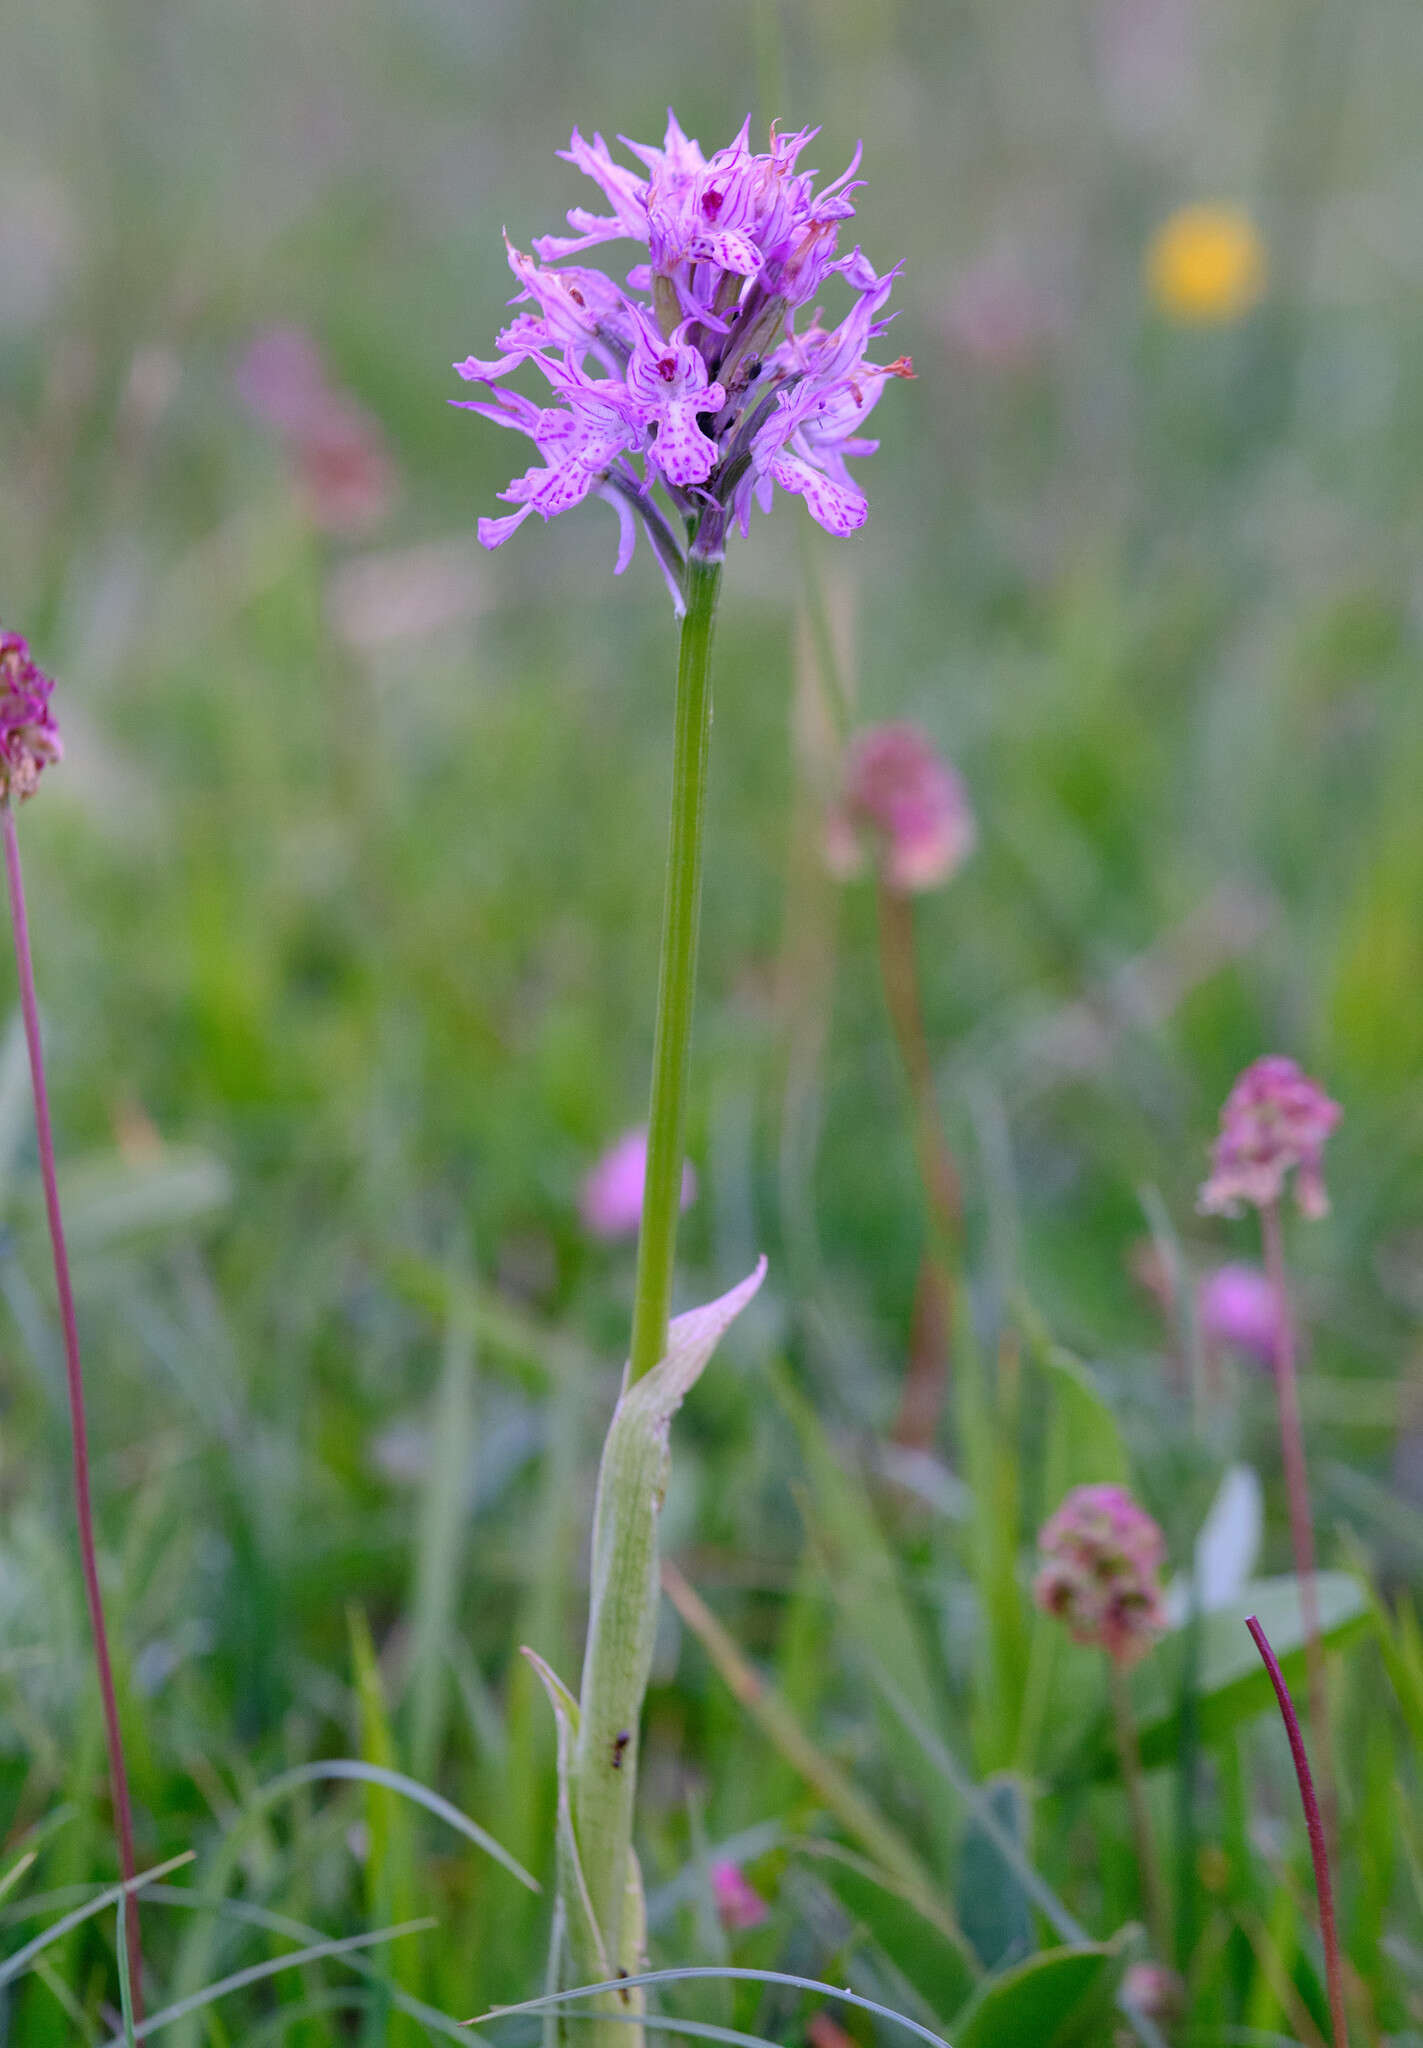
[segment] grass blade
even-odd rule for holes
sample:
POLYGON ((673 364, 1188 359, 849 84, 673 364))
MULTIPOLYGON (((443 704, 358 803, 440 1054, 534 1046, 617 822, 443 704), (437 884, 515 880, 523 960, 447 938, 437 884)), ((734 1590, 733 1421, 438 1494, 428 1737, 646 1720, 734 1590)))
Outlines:
MULTIPOLYGON (((144 2040, 191 2013, 202 2009, 220 1998, 291 1969, 328 1959, 344 1957, 355 1951, 433 1928, 439 1923, 429 1918, 344 1938, 324 1940, 290 1954, 251 1965, 193 1993, 171 2005, 146 2017, 134 2030, 135 2040, 144 2040)), ((122 2033, 111 2037, 104 2048, 125 2048, 125 2037, 122 2033)))
MULTIPOLYGON (((653 1971, 560 1992, 511 2006, 495 2008, 468 2023, 475 2026, 489 2019, 536 2012, 611 1991, 676 1982, 717 1980, 750 1981, 806 1990, 869 2013, 907 2031, 936 2048, 951 2048, 943 2038, 918 2022, 874 2000, 814 1979, 788 1973, 738 1966, 693 1965, 653 1971)), ((706 2023, 680 2022, 659 2015, 655 2026, 673 2031, 692 2029, 702 2033, 706 2023)), ((741 2041, 759 2041, 759 2037, 719 2032, 707 2037, 741 2041)))
POLYGON ((109 1887, 75 1908, 0 1964, 0 1988, 28 1971, 37 1956, 76 1927, 115 1904, 126 1895, 194 1861, 194 1852, 187 1851, 146 1872, 136 1874, 132 1880, 109 1887))

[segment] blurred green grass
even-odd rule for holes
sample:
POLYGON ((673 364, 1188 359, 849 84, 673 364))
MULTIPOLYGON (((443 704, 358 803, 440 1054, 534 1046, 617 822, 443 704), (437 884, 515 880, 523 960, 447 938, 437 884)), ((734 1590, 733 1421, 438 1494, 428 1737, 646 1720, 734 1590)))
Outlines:
MULTIPOLYGON (((690 9, 529 4, 59 0, 0 22, 0 608, 57 675, 69 754, 23 833, 64 1157, 152 1158, 153 1135, 215 1161, 231 1195, 145 1233, 107 1224, 78 1271, 106 1543, 143 1737, 139 1793, 152 1854, 185 1844, 224 1794, 354 1728, 346 1603, 359 1603, 396 1667, 412 1580, 421 1442, 445 1335, 392 1275, 400 1254, 442 1270, 454 1234, 485 1292, 580 1346, 589 1387, 544 1398, 481 1357, 458 1613, 471 1699, 510 1694, 510 1846, 538 1855, 547 1737, 511 1653, 532 1613, 559 1668, 573 1667, 581 1513, 630 1296, 630 1258, 589 1247, 575 1218, 580 1174, 644 1105, 664 818, 673 622, 647 557, 615 586, 612 521, 597 508, 479 557, 472 528, 514 466, 506 439, 447 409, 453 359, 486 348, 509 292, 499 227, 524 244, 586 195, 554 154, 572 127, 660 134, 667 99, 709 147, 753 113, 825 124, 813 157, 833 173, 865 139, 858 233, 876 260, 906 259, 895 338, 920 373, 884 402, 866 534, 831 544, 787 504, 734 555, 717 650, 717 729, 693 1133, 704 1193, 685 1226, 688 1295, 725 1285, 764 1246, 777 1289, 760 1327, 836 1425, 882 1429, 893 1412, 921 1244, 914 1174, 863 891, 830 903, 792 731, 810 606, 829 606, 858 716, 919 718, 964 771, 981 821, 981 852, 918 916, 927 1009, 990 1296, 989 1230, 1015 1215, 1023 1277, 1053 1330, 1103 1364, 1152 1489, 1173 1470, 1155 1314, 1127 1271, 1153 1187, 1200 1260, 1249 1241, 1192 1213, 1217 1106, 1236 1070, 1265 1048, 1299 1055, 1347 1109, 1331 1158, 1335 1214, 1296 1243, 1310 1321, 1322 1519, 1350 1518, 1393 1574, 1418 1574, 1418 1311, 1423 1289, 1420 625, 1423 308, 1416 229, 1423 46, 1407 0, 1115 5, 845 0, 690 9), (303 324, 386 434, 401 488, 387 519, 358 541, 320 536, 304 518, 277 441, 239 403, 233 369, 270 322, 303 324), (1221 197, 1251 209, 1271 266, 1260 310, 1219 331, 1172 327, 1144 300, 1142 251, 1176 205, 1221 197), (1392 1487, 1368 1516, 1329 1465, 1392 1487)), ((60 1883, 105 1867, 82 1633, 66 1562, 65 1439, 22 1125, 0 1262, 5 1726, 0 1815, 23 1827, 66 1787, 86 1803, 60 1883)), ((785 1481, 798 1459, 740 1340, 686 1419, 676 1530, 746 1595, 752 1636, 793 1581, 802 1533, 785 1481)), ((685 1677, 658 1697, 648 1798, 660 1814, 705 1787, 727 1829, 766 1817, 732 1710, 685 1677)), ((491 1940, 483 1991, 527 1991, 536 1923, 516 1908, 491 1940)), ((470 1797, 498 1782, 476 1712, 453 1773, 470 1797)), ((1246 1389, 1241 1445, 1274 1472, 1269 1402, 1246 1389)), ((349 1897, 334 1836, 310 1876, 309 1911, 349 1897)), ((435 1881, 477 1917, 489 1879, 432 1863, 435 1881)), ((948 1568, 937 1538, 905 1544, 924 1584, 948 1568)))

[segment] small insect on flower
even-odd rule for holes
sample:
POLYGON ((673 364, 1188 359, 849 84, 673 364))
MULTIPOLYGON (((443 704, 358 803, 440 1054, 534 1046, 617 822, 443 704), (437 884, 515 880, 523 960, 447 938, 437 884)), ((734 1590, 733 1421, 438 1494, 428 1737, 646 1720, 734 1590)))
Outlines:
POLYGON ((1322 1172, 1323 1146, 1343 1114, 1340 1106, 1290 1058, 1270 1054, 1254 1062, 1239 1076, 1223 1106, 1218 1137, 1212 1151, 1212 1171, 1200 1191, 1198 1206, 1203 1213, 1239 1214, 1244 1202, 1262 1209, 1280 1200, 1288 1173, 1295 1172, 1295 1198, 1303 1215, 1316 1220, 1329 1212, 1322 1172))
POLYGON ((859 150, 843 173, 821 188, 797 163, 818 129, 771 134, 767 152, 751 151, 748 122, 731 144, 707 157, 670 114, 662 147, 622 141, 647 175, 617 162, 602 137, 574 133, 564 157, 600 188, 611 212, 569 211, 571 234, 536 237, 531 255, 506 242, 518 309, 487 360, 471 356, 454 368, 488 395, 454 402, 529 437, 539 460, 501 494, 514 512, 478 523, 480 542, 496 549, 531 515, 549 519, 596 494, 614 507, 622 527, 616 573, 628 566, 640 520, 680 607, 687 522, 696 527, 695 551, 719 560, 730 523, 747 533, 753 502, 768 512, 777 488, 800 497, 825 530, 845 536, 864 524, 869 505, 845 463, 877 449, 861 432, 889 377, 913 376, 909 358, 877 364, 866 353, 890 323, 884 309, 898 269, 878 275, 859 250, 837 255, 840 223, 853 216, 859 150), (566 260, 618 240, 642 245, 643 254, 620 283, 604 271, 566 260), (815 310, 798 329, 797 316, 834 277, 850 289, 855 302, 839 324, 826 329, 815 310), (501 380, 528 364, 551 388, 551 405, 507 388, 501 380))
POLYGON ((1040 1532, 1039 1547, 1045 1560, 1033 1587, 1037 1606, 1063 1620, 1076 1641, 1100 1647, 1122 1668, 1146 1654, 1168 1624, 1159 1576, 1167 1551, 1161 1528, 1124 1488, 1111 1484, 1079 1486, 1070 1493, 1040 1532))
POLYGON ((36 664, 22 635, 0 629, 0 800, 24 800, 34 793, 44 768, 60 761, 64 749, 49 705, 53 682, 36 664))
POLYGON ((1147 284, 1156 307, 1169 318, 1186 325, 1225 325, 1251 311, 1264 294, 1266 271, 1264 249, 1250 216, 1237 207, 1200 205, 1181 208, 1159 227, 1149 246, 1145 262, 1147 284))
POLYGON ((952 766, 938 754, 927 734, 911 723, 895 722, 869 728, 857 735, 847 748, 841 790, 826 819, 826 856, 833 873, 845 877, 856 874, 871 858, 888 888, 903 894, 926 890, 947 882, 972 851, 978 834, 964 783, 952 766))

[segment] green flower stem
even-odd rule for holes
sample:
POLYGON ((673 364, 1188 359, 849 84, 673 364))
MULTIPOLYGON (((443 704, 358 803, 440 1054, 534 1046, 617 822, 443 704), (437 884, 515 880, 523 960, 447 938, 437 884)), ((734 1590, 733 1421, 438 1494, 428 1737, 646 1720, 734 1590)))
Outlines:
POLYGON ((702 877, 705 803, 711 722, 710 649, 722 564, 693 553, 686 569, 686 602, 677 675, 673 784, 645 1184, 638 1251, 629 1379, 635 1383, 654 1367, 665 1353, 671 1302, 685 1150, 687 1084, 694 1005, 702 877))
MULTIPOLYGON (((631 1842, 642 1709, 651 1664, 659 1601, 657 1524, 668 1475, 670 1420, 734 1309, 759 1283, 760 1273, 718 1304, 669 1324, 684 1163, 687 1092, 699 932, 706 790, 711 722, 710 648, 722 564, 703 537, 701 553, 694 544, 684 575, 685 609, 677 674, 672 797, 647 1152, 629 1369, 601 1459, 594 1522, 589 1618, 579 1701, 555 1700, 561 1747, 560 1911, 555 1936, 555 1974, 577 1982, 641 1968, 645 1908, 631 1842)), ((586 2048, 641 2048, 640 1999, 610 1993, 584 2028, 586 2048)))

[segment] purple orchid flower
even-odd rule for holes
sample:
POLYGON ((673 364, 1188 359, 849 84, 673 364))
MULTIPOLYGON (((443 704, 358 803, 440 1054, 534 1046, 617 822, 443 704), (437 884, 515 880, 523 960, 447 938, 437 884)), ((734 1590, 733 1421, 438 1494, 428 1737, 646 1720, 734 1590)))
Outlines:
POLYGON ((869 503, 845 464, 876 450, 860 429, 891 376, 913 376, 909 358, 877 364, 866 354, 889 324, 884 309, 899 268, 879 276, 859 249, 837 255, 839 224, 853 215, 860 149, 842 174, 817 192, 815 173, 797 168, 817 129, 772 134, 766 153, 751 150, 748 121, 731 144, 708 158, 671 113, 661 147, 622 140, 642 170, 619 164, 601 135, 574 134, 564 157, 599 187, 610 211, 569 210, 570 234, 536 237, 531 257, 508 243, 509 263, 521 287, 494 356, 455 365, 487 395, 454 402, 529 436, 542 459, 501 494, 514 513, 478 521, 481 543, 497 548, 534 512, 546 520, 595 494, 613 505, 620 519, 619 574, 631 559, 639 523, 647 533, 679 608, 687 550, 719 560, 730 523, 747 533, 753 504, 770 511, 777 488, 801 499, 828 532, 847 536, 866 522, 869 503), (620 284, 603 271, 565 260, 618 240, 640 244, 647 253, 620 284), (823 326, 818 310, 800 333, 794 317, 834 276, 855 299, 839 325, 823 326), (501 381, 531 365, 552 387, 553 403, 541 406, 501 381))

